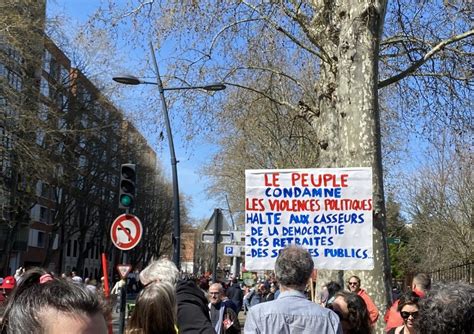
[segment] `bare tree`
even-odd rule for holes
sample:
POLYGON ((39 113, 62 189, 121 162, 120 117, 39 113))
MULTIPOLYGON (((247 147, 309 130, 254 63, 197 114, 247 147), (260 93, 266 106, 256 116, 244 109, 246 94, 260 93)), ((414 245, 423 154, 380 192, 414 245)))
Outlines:
POLYGON ((421 170, 411 175, 407 175, 405 189, 408 198, 407 205, 412 223, 409 251, 413 255, 412 264, 413 269, 420 271, 430 272, 436 269, 443 268, 472 261, 474 254, 472 245, 474 228, 473 211, 472 204, 474 200, 473 185, 472 156, 468 150, 461 148, 455 150, 443 143, 432 150, 433 154, 421 170))
MULTIPOLYGON (((37 83, 43 44, 41 32, 44 22, 41 13, 44 8, 44 3, 9 1, 3 1, 0 5, 0 9, 3 13, 0 22, 0 110, 1 114, 0 127, 2 144, 0 148, 1 171, 0 186, 2 193, 2 215, 0 224, 1 236, 0 274, 6 272, 11 254, 15 246, 14 241, 28 228, 30 210, 34 203, 35 196, 31 186, 42 175, 47 171, 52 164, 51 160, 41 152, 37 144, 37 130, 31 127, 38 115, 38 101, 35 97, 39 93, 37 83)), ((16 244, 26 246, 26 240, 22 240, 16 244)))

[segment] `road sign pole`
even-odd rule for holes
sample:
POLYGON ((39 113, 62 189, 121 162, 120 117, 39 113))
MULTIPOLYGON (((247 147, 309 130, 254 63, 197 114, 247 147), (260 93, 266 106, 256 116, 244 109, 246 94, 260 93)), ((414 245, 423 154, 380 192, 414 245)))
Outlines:
POLYGON ((125 322, 125 318, 126 300, 127 296, 126 294, 127 284, 123 285, 120 292, 120 306, 119 325, 119 334, 123 334, 124 332, 125 322))
POLYGON ((218 227, 220 216, 220 211, 219 209, 215 209, 215 213, 214 218, 215 216, 214 225, 214 253, 213 273, 212 275, 213 283, 216 283, 217 279, 217 261, 218 241, 218 236, 219 234, 218 227))

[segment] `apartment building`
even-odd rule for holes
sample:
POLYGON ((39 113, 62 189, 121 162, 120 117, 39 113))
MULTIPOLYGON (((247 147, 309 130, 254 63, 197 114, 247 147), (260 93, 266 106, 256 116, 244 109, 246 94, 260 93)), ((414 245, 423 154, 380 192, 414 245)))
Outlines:
MULTIPOLYGON (((34 49, 36 53, 31 55, 31 48, 23 49, 6 36, 0 37, 0 157, 0 276, 13 273, 18 266, 43 266, 54 272, 77 271, 84 276, 100 277, 100 252, 105 251, 112 258, 112 247, 108 236, 111 222, 120 212, 117 207, 117 199, 120 163, 131 162, 152 172, 156 170, 156 155, 142 135, 80 70, 71 67, 71 61, 50 39, 41 33, 34 49)), ((44 13, 44 6, 40 6, 40 12, 44 13)), ((39 29, 37 24, 31 29, 39 29)))

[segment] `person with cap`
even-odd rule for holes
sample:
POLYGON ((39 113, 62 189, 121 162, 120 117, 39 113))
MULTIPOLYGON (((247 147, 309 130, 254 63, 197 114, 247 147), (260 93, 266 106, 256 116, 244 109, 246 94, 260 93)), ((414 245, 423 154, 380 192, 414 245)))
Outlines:
POLYGON ((83 280, 81 276, 77 275, 77 274, 74 270, 72 273, 72 280, 74 283, 81 284, 83 283, 83 280))
POLYGON ((3 279, 1 286, 0 284, 0 305, 6 303, 7 300, 13 289, 15 288, 16 284, 16 279, 12 276, 8 276, 3 279))

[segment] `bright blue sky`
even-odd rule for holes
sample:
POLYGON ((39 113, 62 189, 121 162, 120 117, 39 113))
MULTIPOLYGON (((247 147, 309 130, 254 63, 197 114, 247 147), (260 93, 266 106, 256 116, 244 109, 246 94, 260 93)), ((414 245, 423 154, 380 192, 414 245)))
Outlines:
MULTIPOLYGON (((192 198, 192 206, 188 202, 187 206, 190 212, 190 218, 196 220, 205 219, 209 219, 212 214, 215 207, 219 207, 215 201, 208 198, 205 191, 208 180, 199 174, 199 170, 210 157, 212 153, 216 148, 200 139, 199 142, 194 142, 189 145, 183 143, 181 136, 174 134, 176 156, 178 161, 178 174, 180 193, 192 198)), ((94 0, 68 0, 64 1, 56 0, 47 0, 47 13, 48 17, 54 16, 58 14, 68 17, 66 30, 73 31, 74 27, 80 25, 85 22, 88 18, 99 6, 102 1, 94 0)), ((159 146, 153 145, 157 141, 149 134, 143 133, 155 150, 160 161, 166 172, 167 175, 171 181, 170 155, 167 143, 167 138, 159 142, 159 146)), ((138 55, 134 54, 132 58, 129 50, 123 50, 123 55, 118 55, 123 59, 131 58, 130 62, 134 61, 136 63, 141 57, 145 63, 149 58, 149 53, 137 51, 138 55)), ((126 109, 128 104, 132 110, 133 99, 131 96, 129 101, 124 100, 122 105, 118 106, 126 109)), ((162 77, 165 73, 164 68, 167 64, 160 64, 160 70, 162 77)), ((171 124, 172 130, 179 126, 179 124, 171 124)), ((111 78, 115 73, 110 73, 111 78)), ((101 70, 108 72, 106 68, 101 70)))

